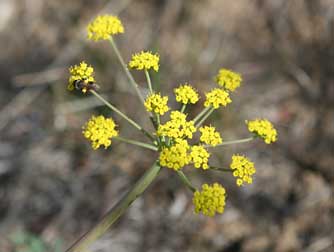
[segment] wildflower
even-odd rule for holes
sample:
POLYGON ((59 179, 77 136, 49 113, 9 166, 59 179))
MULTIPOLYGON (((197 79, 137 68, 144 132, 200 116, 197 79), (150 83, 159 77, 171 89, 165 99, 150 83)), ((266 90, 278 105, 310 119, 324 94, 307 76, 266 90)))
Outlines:
POLYGON ((252 182, 252 175, 255 174, 256 170, 254 166, 254 163, 249 160, 245 157, 241 155, 233 155, 232 158, 232 162, 229 167, 233 170, 233 176, 237 178, 236 183, 239 187, 245 183, 251 184, 252 182))
POLYGON ((277 139, 277 132, 275 128, 273 126, 271 122, 265 119, 255 119, 257 120, 250 121, 246 121, 247 126, 249 131, 254 133, 258 136, 264 139, 265 143, 268 144, 269 144, 276 141, 277 139))
POLYGON ((83 128, 83 135, 92 142, 92 147, 95 151, 97 149, 102 145, 104 145, 105 149, 109 146, 111 145, 111 138, 119 135, 117 130, 115 130, 116 125, 112 118, 106 118, 102 115, 99 116, 92 116, 91 118, 86 124, 83 128))
POLYGON ((150 52, 145 52, 143 51, 139 53, 133 55, 131 60, 129 63, 129 67, 134 69, 141 70, 148 70, 152 68, 157 72, 159 69, 159 55, 157 54, 153 54, 150 52))
POLYGON ((199 145, 200 146, 194 145, 196 146, 192 146, 190 154, 192 162, 194 163, 195 168, 201 168, 205 170, 209 168, 208 161, 210 154, 204 147, 199 145))
POLYGON ((220 184, 216 183, 212 184, 214 185, 203 184, 202 187, 202 191, 196 191, 193 196, 193 203, 195 207, 195 212, 197 213, 202 212, 204 215, 212 217, 217 213, 215 212, 220 213, 220 214, 224 212, 226 193, 225 195, 225 189, 220 184))
POLYGON ((70 91, 72 91, 75 87, 74 85, 75 81, 82 81, 84 85, 85 84, 88 86, 81 89, 84 94, 86 92, 88 87, 90 84, 88 83, 94 83, 95 81, 94 76, 93 78, 94 71, 93 67, 88 65, 88 64, 83 61, 78 65, 75 65, 70 67, 69 69, 70 75, 69 81, 67 89, 70 91))
POLYGON ((242 80, 241 75, 235 72, 231 71, 227 69, 220 69, 218 74, 215 79, 218 85, 219 85, 227 90, 232 92, 237 88, 240 86, 242 80))
POLYGON ((206 95, 206 100, 204 104, 205 108, 206 107, 212 106, 214 109, 218 109, 220 105, 221 106, 225 106, 230 103, 232 102, 229 96, 228 92, 219 88, 215 88, 208 93, 206 95))
POLYGON ((178 170, 189 164, 191 160, 191 158, 188 153, 188 151, 190 147, 187 141, 182 139, 176 139, 174 145, 170 147, 166 147, 161 150, 159 161, 160 159, 160 165, 176 170, 178 170))
POLYGON ((170 116, 171 120, 166 122, 165 124, 161 124, 158 129, 157 131, 157 135, 160 136, 166 136, 172 138, 181 138, 186 137, 191 139, 193 134, 196 130, 195 126, 194 125, 194 121, 186 121, 186 119, 187 115, 181 112, 177 111, 172 111, 170 116))
POLYGON ((180 85, 179 87, 174 89, 174 92, 176 97, 176 101, 185 104, 191 103, 194 104, 199 100, 199 96, 197 92, 192 86, 188 84, 183 84, 185 85, 180 85))
POLYGON ((159 94, 150 94, 145 101, 145 104, 144 104, 147 110, 147 111, 156 113, 162 115, 168 111, 169 109, 168 105, 167 104, 168 100, 168 96, 163 96, 163 97, 159 94))
POLYGON ((118 17, 110 15, 101 15, 103 16, 99 16, 90 23, 88 24, 87 29, 88 35, 88 39, 96 41, 103 40, 107 40, 111 37, 109 36, 115 35, 120 33, 124 33, 124 28, 121 22, 118 17))
POLYGON ((215 127, 209 126, 202 126, 204 127, 200 127, 199 130, 201 132, 200 141, 205 143, 209 145, 215 146, 222 143, 222 139, 219 132, 216 131, 215 127))

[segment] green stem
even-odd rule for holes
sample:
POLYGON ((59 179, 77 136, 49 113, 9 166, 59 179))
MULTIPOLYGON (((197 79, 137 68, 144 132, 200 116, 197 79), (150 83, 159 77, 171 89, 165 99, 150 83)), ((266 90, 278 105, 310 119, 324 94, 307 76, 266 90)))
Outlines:
POLYGON ((158 149, 157 147, 150 144, 145 143, 129 139, 127 139, 122 137, 116 136, 118 137, 114 137, 114 139, 127 143, 138 146, 142 147, 155 151, 159 150, 158 149))
POLYGON ((95 91, 94 90, 90 90, 90 92, 94 95, 108 107, 119 115, 127 121, 136 128, 142 132, 142 133, 153 141, 156 139, 150 134, 150 133, 145 130, 138 124, 123 113, 114 106, 111 104, 95 91))
POLYGON ((153 91, 150 77, 149 73, 145 68, 145 73, 149 89, 151 94, 153 93, 153 91))
POLYGON ((242 143, 249 142, 255 139, 255 137, 250 137, 248 138, 240 139, 236 140, 226 141, 222 142, 222 143, 215 146, 209 145, 204 145, 205 148, 210 148, 222 146, 227 145, 242 143))
POLYGON ((157 176, 160 170, 160 167, 156 162, 151 168, 146 171, 143 175, 130 190, 123 197, 117 204, 104 215, 98 224, 76 241, 66 252, 81 252, 86 251, 89 246, 106 232, 124 213, 129 207, 146 189, 153 181, 157 176))
POLYGON ((208 107, 204 108, 193 120, 195 124, 203 115, 209 111, 211 107, 208 107))
POLYGON ((193 192, 197 191, 196 190, 196 188, 192 186, 191 182, 190 181, 182 171, 178 170, 177 173, 178 174, 180 178, 183 183, 184 184, 193 192))
POLYGON ((139 89, 139 87, 128 68, 124 61, 116 44, 111 35, 109 40, 116 55, 122 67, 125 72, 127 77, 128 77, 129 81, 135 90, 139 99, 140 99, 141 103, 144 104, 144 99, 139 89))
POLYGON ((183 113, 184 113, 184 112, 186 108, 186 104, 182 104, 182 106, 180 112, 183 113))
POLYGON ((214 109, 212 106, 210 109, 202 118, 195 126, 197 128, 201 126, 204 122, 211 114, 214 110, 214 109))
POLYGON ((219 171, 224 172, 233 172, 233 170, 231 169, 226 168, 222 168, 218 167, 210 166, 210 169, 219 171))

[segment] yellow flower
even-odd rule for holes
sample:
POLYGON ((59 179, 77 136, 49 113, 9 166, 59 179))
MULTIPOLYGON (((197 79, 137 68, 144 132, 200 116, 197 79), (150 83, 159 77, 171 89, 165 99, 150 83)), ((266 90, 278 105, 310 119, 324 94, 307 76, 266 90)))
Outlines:
POLYGON ((169 109, 168 105, 167 104, 168 100, 168 96, 163 96, 163 97, 159 94, 150 94, 146 99, 144 104, 147 110, 147 111, 156 113, 162 115, 168 111, 169 109))
POLYGON ((220 184, 216 183, 212 184, 214 185, 203 184, 202 187, 202 191, 196 191, 193 196, 193 203, 195 207, 195 212, 198 213, 202 212, 202 214, 208 216, 213 217, 216 213, 216 212, 221 214, 224 212, 226 195, 225 190, 220 184))
POLYGON ((190 153, 191 159, 194 164, 194 167, 197 168, 201 168, 205 170, 209 168, 208 161, 210 154, 203 146, 196 146, 196 145, 191 147, 191 151, 190 153))
POLYGON ((74 89, 74 82, 77 81, 82 81, 84 85, 85 83, 88 86, 86 87, 84 87, 83 86, 82 91, 84 94, 87 90, 87 88, 89 86, 89 83, 95 82, 95 80, 93 76, 94 72, 94 70, 92 66, 90 66, 83 61, 78 65, 75 65, 70 67, 69 70, 70 74, 69 81, 67 89, 71 91, 74 89))
POLYGON ((159 69, 159 55, 157 54, 153 54, 150 52, 145 52, 143 51, 139 53, 133 55, 131 60, 129 63, 129 67, 134 69, 141 70, 148 70, 152 68, 157 72, 159 69))
POLYGON ((212 106, 214 109, 218 109, 220 105, 221 106, 225 106, 230 103, 232 102, 229 96, 228 92, 225 91, 219 88, 215 88, 208 93, 206 93, 206 100, 204 104, 205 108, 206 107, 212 106))
POLYGON ((221 68, 219 72, 215 79, 216 79, 217 84, 226 89, 232 92, 237 88, 240 86, 242 80, 241 75, 235 72, 225 69, 221 68))
POLYGON ((202 126, 204 127, 200 127, 199 130, 201 132, 200 141, 205 143, 209 145, 215 146, 222 143, 222 139, 219 133, 219 132, 216 131, 215 127, 209 126, 202 126))
POLYGON ((245 183, 251 184, 252 182, 252 175, 255 174, 256 170, 254 166, 254 163, 250 161, 245 157, 241 155, 233 155, 232 158, 232 162, 229 167, 233 170, 233 176, 237 178, 236 183, 239 187, 245 183))
POLYGON ((172 138, 181 138, 186 137, 191 139, 193 134, 196 130, 195 126, 194 125, 194 121, 186 121, 186 119, 187 115, 181 112, 177 111, 172 111, 170 116, 171 120, 166 122, 165 124, 161 124, 158 129, 157 131, 157 135, 160 136, 166 136, 172 138))
POLYGON ((88 24, 87 29, 88 35, 88 39, 95 41, 103 40, 107 40, 111 37, 109 36, 115 35, 120 33, 124 33, 124 28, 121 22, 118 17, 110 15, 103 15, 95 18, 92 22, 88 24))
POLYGON ((264 139, 265 143, 268 144, 269 144, 276 141, 277 139, 277 132, 275 128, 273 126, 271 122, 265 119, 255 119, 257 120, 250 121, 246 121, 247 126, 249 131, 264 139))
POLYGON ((176 101, 184 104, 188 104, 190 103, 194 104, 199 100, 199 96, 197 92, 192 86, 188 84, 183 84, 185 85, 180 85, 179 87, 174 89, 174 92, 176 97, 176 101))
POLYGON ((190 147, 186 140, 178 139, 176 139, 174 145, 170 147, 166 147, 162 148, 162 152, 161 150, 159 161, 160 159, 160 165, 176 170, 178 170, 189 164, 191 160, 191 158, 188 153, 188 151, 190 147))
POLYGON ((105 149, 109 146, 111 145, 111 138, 117 136, 119 131, 115 130, 116 125, 113 120, 112 118, 106 118, 102 115, 98 116, 92 116, 91 118, 86 124, 83 128, 83 136, 92 142, 92 148, 96 150, 98 148, 102 145, 104 145, 105 149))

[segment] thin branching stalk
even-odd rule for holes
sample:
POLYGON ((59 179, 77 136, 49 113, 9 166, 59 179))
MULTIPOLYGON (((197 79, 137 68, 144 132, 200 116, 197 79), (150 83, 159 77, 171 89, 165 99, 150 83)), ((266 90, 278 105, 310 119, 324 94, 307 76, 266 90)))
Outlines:
POLYGON ((142 147, 148 149, 155 151, 159 150, 158 149, 156 146, 149 144, 138 141, 133 140, 124 138, 122 137, 116 136, 118 137, 114 137, 113 139, 118 140, 122 142, 128 143, 134 145, 142 147))
POLYGON ((236 140, 226 141, 222 142, 222 143, 215 146, 209 145, 204 145, 205 148, 212 148, 222 146, 236 144, 242 143, 249 142, 255 139, 255 137, 250 137, 248 138, 240 139, 236 140))
POLYGON ((184 112, 186 108, 186 104, 182 104, 182 106, 180 110, 181 113, 185 113, 184 112))
POLYGON ((210 109, 208 111, 195 126, 196 128, 200 127, 211 114, 214 110, 213 106, 212 108, 211 106, 210 109))
POLYGON ((209 111, 211 107, 208 107, 204 108, 193 120, 195 124, 203 115, 209 111))
POLYGON ((151 94, 153 93, 152 84, 151 85, 151 80, 148 70, 145 70, 145 73, 146 77, 149 90, 151 94))
POLYGON ((142 132, 143 134, 149 138, 150 138, 150 140, 154 141, 155 139, 151 134, 144 129, 138 124, 127 116, 122 112, 116 108, 116 107, 111 104, 105 99, 95 91, 94 90, 90 90, 90 92, 94 95, 108 107, 123 118, 136 128, 142 132))
POLYGON ((233 172, 233 170, 231 169, 218 167, 210 166, 209 169, 214 170, 220 171, 223 172, 233 172))
POLYGON ((182 171, 178 170, 177 173, 179 177, 183 183, 185 185, 193 192, 197 191, 196 190, 195 186, 194 188, 190 181, 182 171))
POLYGON ((151 168, 147 170, 144 174, 137 182, 128 193, 126 193, 120 201, 110 210, 109 210, 96 226, 95 226, 72 245, 66 252, 82 252, 87 251, 88 247, 95 241, 105 233, 124 213, 129 207, 145 190, 153 181, 157 176, 160 170, 160 166, 156 162, 151 168))
POLYGON ((109 40, 116 55, 125 73, 128 78, 131 85, 132 85, 136 92, 138 97, 140 100, 143 105, 144 103, 144 99, 141 93, 138 85, 134 79, 126 64, 125 63, 123 58, 115 42, 112 37, 111 35, 109 40))

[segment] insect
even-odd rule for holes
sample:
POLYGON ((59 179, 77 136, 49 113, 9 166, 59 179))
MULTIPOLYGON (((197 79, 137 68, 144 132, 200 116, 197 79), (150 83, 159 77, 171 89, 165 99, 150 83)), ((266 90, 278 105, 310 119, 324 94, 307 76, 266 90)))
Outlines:
POLYGON ((92 81, 80 80, 76 80, 73 82, 75 89, 80 90, 84 93, 85 93, 90 90, 92 90, 96 91, 100 88, 99 85, 92 81))

